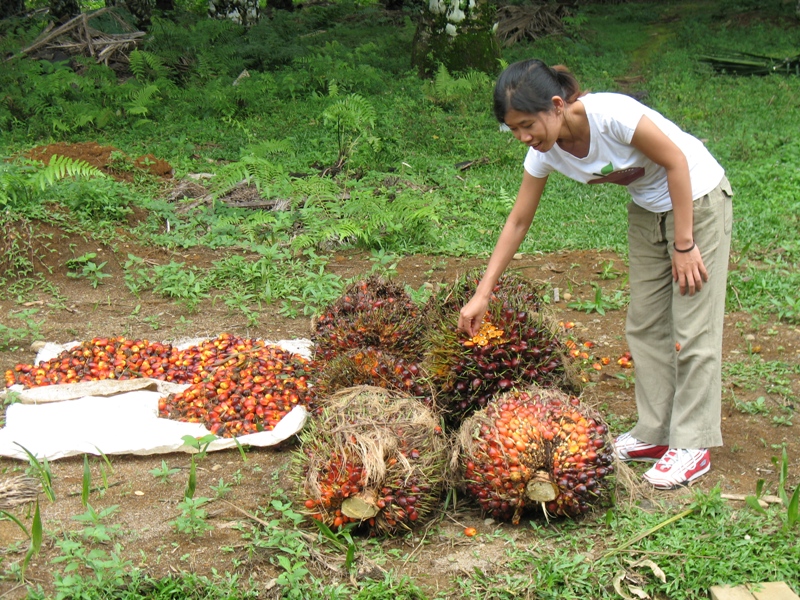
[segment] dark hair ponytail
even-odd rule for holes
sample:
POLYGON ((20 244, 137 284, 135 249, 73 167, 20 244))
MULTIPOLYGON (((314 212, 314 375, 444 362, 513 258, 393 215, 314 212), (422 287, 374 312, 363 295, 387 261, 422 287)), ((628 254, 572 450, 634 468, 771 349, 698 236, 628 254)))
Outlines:
POLYGON ((566 103, 572 103, 582 94, 577 79, 564 65, 557 65, 551 68, 537 58, 514 63, 506 68, 499 77, 494 90, 494 113, 499 122, 504 122, 506 113, 511 109, 532 114, 553 109, 552 97, 556 96, 563 98, 566 103))

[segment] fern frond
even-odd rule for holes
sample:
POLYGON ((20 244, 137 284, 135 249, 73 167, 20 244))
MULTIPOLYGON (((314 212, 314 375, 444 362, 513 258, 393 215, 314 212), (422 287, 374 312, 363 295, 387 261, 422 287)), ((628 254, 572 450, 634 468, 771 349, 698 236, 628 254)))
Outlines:
POLYGON ((224 166, 217 174, 215 181, 215 197, 219 197, 227 193, 241 183, 247 181, 249 174, 245 163, 238 161, 224 166))
POLYGON ((358 94, 350 94, 344 98, 335 102, 324 111, 322 116, 326 125, 333 124, 337 125, 340 130, 361 132, 374 127, 377 116, 376 111, 369 101, 358 94))
POLYGON ((349 239, 359 239, 363 234, 363 228, 361 224, 351 221, 325 221, 321 227, 306 231, 292 239, 290 246, 293 250, 304 250, 308 248, 332 244, 344 244, 349 239))
POLYGON ((32 183, 37 187, 42 190, 54 184, 58 181, 67 177, 105 177, 104 173, 84 160, 80 160, 60 155, 53 155, 47 165, 43 168, 37 171, 32 178, 32 183))
POLYGON ((147 80, 162 79, 168 78, 169 74, 168 69, 160 57, 152 53, 136 49, 130 53, 129 58, 130 68, 136 79, 142 82, 147 80))
POLYGON ((215 185, 214 196, 220 198, 241 184, 249 184, 254 185, 264 199, 279 196, 293 196, 292 182, 284 167, 262 158, 251 156, 246 156, 239 161, 227 165, 218 173, 215 185))
POLYGON ((469 72, 460 77, 453 77, 444 65, 440 64, 434 80, 427 87, 427 91, 432 101, 443 104, 458 103, 466 103, 477 92, 487 87, 491 81, 485 73, 474 71, 469 72))
POLYGON ((320 199, 332 201, 337 201, 340 190, 333 180, 325 178, 308 178, 306 179, 298 179, 293 182, 294 195, 301 197, 305 197, 313 199, 320 199))
POLYGON ((440 64, 433 83, 433 90, 436 98, 446 98, 451 95, 453 86, 455 81, 444 64, 440 64))
POLYGON ((249 145, 244 148, 242 153, 242 157, 248 156, 259 157, 294 155, 294 145, 286 139, 281 140, 267 140, 259 142, 256 144, 249 145))
POLYGON ((133 89, 129 95, 129 102, 125 104, 125 109, 129 114, 146 116, 149 111, 151 104, 159 98, 160 89, 154 84, 150 84, 139 88, 133 89))

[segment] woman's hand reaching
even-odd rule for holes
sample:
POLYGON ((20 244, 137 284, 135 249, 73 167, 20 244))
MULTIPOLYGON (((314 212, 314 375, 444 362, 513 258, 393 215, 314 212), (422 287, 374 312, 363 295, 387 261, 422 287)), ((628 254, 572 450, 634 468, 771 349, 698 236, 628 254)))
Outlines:
POLYGON ((473 338, 478 332, 484 317, 487 311, 489 302, 488 300, 476 295, 462 308, 459 315, 458 326, 459 330, 463 331, 473 338))

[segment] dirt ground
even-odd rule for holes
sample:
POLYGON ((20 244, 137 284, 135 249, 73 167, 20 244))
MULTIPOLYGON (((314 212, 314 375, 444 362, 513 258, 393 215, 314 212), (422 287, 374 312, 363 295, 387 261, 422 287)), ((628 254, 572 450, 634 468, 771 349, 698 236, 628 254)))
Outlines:
MULTIPOLYGON (((112 456, 107 489, 93 492, 89 503, 96 509, 119 505, 109 523, 120 523, 125 556, 159 576, 184 569, 207 575, 213 569, 233 571, 232 558, 242 559, 238 571, 255 574, 266 587, 279 571, 266 559, 239 557, 243 542, 234 526, 245 518, 239 509, 252 513, 293 486, 287 470, 296 441, 290 439, 277 448, 250 450, 245 463, 237 450, 213 452, 199 464, 197 496, 215 497, 211 487, 221 479, 233 485, 230 494, 208 506, 214 530, 194 540, 176 532, 170 522, 177 518, 189 467, 189 455, 112 456), (164 485, 149 472, 163 461, 182 470, 164 485)), ((222 257, 222 252, 202 249, 171 251, 139 244, 120 227, 120 240, 114 245, 36 224, 37 232, 51 237, 45 260, 53 272, 46 277, 59 291, 60 299, 35 289, 23 299, 24 307, 37 308, 43 340, 65 343, 115 335, 159 341, 215 336, 223 332, 273 340, 310 337, 309 318, 282 318, 276 306, 266 306, 257 327, 248 327, 245 316, 230 312, 221 301, 207 300, 192 314, 173 303, 153 295, 132 296, 124 284, 122 266, 130 253, 156 263, 180 262, 203 267, 222 257), (66 260, 93 251, 111 275, 94 290, 85 279, 67 278, 66 260)), ((594 297, 593 283, 612 295, 624 278, 600 278, 610 267, 624 274, 625 260, 612 253, 590 251, 519 257, 511 266, 529 278, 546 281, 560 290, 561 300, 551 306, 559 320, 575 324, 568 332, 578 344, 593 342, 585 372, 588 381, 583 398, 606 416, 614 434, 624 431, 636 420, 631 371, 616 364, 627 348, 624 335, 625 309, 589 314, 568 308, 564 293, 585 301, 594 297), (610 363, 597 372, 590 364, 606 356, 610 363)), ((800 474, 800 420, 795 416, 793 425, 775 425, 773 417, 787 414, 780 408, 800 396, 800 377, 788 374, 784 386, 792 391, 783 398, 770 391, 765 380, 724 381, 723 422, 724 447, 712 449, 712 471, 695 484, 706 490, 719 484, 725 494, 751 494, 761 478, 773 492, 778 478, 772 460, 787 446, 791 484, 797 485, 800 474), (748 414, 736 406, 746 406, 763 396, 768 414, 748 414)), ((501 530, 516 538, 529 535, 525 525, 500 525, 484 518, 473 506, 461 504, 458 510, 447 513, 438 528, 422 542, 420 535, 385 542, 385 547, 415 553, 412 561, 390 559, 382 566, 406 573, 433 592, 450 588, 453 575, 489 566, 505 554, 502 539, 490 536, 463 537, 463 527, 475 526, 482 535, 501 530)), ((800 328, 763 316, 734 312, 726 315, 723 355, 726 364, 781 361, 796 365, 800 359, 800 328)), ((84 526, 71 518, 86 511, 81 504, 83 458, 69 458, 52 462, 56 503, 40 498, 45 534, 43 553, 33 558, 27 573, 30 584, 47 586, 52 580, 50 560, 59 553, 54 543, 60 532, 84 526)), ((484 265, 485 260, 411 255, 398 262, 396 280, 417 289, 424 284, 448 283, 469 267, 484 265)), ((362 252, 344 251, 331 256, 330 269, 345 278, 366 274, 374 266, 362 252)), ((0 544, 6 565, 22 558, 26 544, 18 527, 9 521, 0 521, 0 544)), ((0 352, 0 369, 34 361, 34 352, 24 349, 0 352)), ((0 467, 6 477, 23 472, 28 463, 0 457, 0 467)), ((0 581, 0 596, 12 598, 25 596, 13 579, 0 581)), ((22 308, 15 298, 0 300, 1 319, 22 308)), ((100 486, 104 462, 99 457, 91 458, 92 482, 100 486)), ((656 496, 679 501, 686 490, 660 493, 656 496)))

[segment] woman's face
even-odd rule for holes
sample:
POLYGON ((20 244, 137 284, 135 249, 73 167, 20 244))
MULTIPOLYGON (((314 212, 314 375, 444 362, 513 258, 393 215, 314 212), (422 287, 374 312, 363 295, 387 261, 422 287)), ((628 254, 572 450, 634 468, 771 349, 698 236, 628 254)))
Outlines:
POLYGON ((518 111, 512 108, 508 110, 505 116, 505 123, 520 142, 540 152, 548 152, 558 140, 562 122, 560 111, 554 109, 537 113, 529 113, 518 111))

